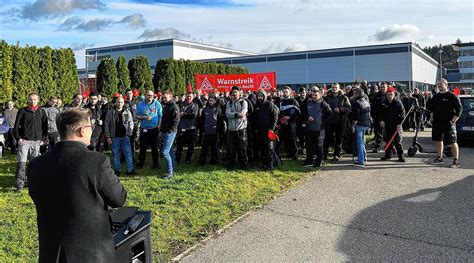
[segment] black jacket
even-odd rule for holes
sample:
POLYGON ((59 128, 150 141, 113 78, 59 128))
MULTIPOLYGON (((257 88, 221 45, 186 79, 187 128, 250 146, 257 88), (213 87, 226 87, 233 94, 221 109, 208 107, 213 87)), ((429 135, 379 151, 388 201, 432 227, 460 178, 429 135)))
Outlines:
POLYGON ((274 131, 276 127, 278 120, 279 111, 276 106, 272 102, 265 99, 263 102, 257 101, 255 105, 255 110, 254 112, 256 129, 258 133, 263 134, 267 134, 268 130, 274 131))
MULTIPOLYGON (((301 113, 301 111, 298 103, 295 99, 291 98, 286 98, 288 99, 282 98, 284 99, 281 99, 278 105, 279 105, 279 118, 283 117, 284 116, 288 116, 291 118, 288 120, 288 124, 295 124, 297 119, 301 113)), ((281 123, 281 125, 286 125, 282 123, 281 123)))
POLYGON ((180 111, 178 106, 174 101, 170 101, 170 102, 162 104, 163 108, 163 114, 161 122, 161 132, 169 133, 172 132, 177 132, 179 123, 180 123, 180 111))
POLYGON ((215 134, 219 133, 220 134, 225 133, 225 126, 223 118, 224 113, 223 115, 220 105, 215 104, 212 107, 208 105, 204 108, 201 115, 199 120, 200 124, 203 128, 204 135, 205 134, 215 134))
POLYGON ((198 104, 192 102, 188 104, 184 102, 180 104, 179 108, 181 113, 183 113, 183 114, 180 118, 179 129, 195 129, 196 127, 196 121, 198 117, 199 108, 198 104))
POLYGON ((336 96, 332 95, 335 93, 333 91, 329 91, 327 95, 324 97, 324 101, 330 105, 332 111, 331 115, 328 120, 328 124, 341 124, 344 130, 348 125, 349 117, 348 117, 351 112, 351 104, 349 98, 345 95, 344 95, 343 91, 339 91, 336 96), (337 114, 334 110, 335 108, 339 108, 339 112, 337 114))
POLYGON ((64 141, 57 143, 53 150, 32 160, 29 165, 27 171, 29 194, 36 205, 39 240, 39 262, 116 262, 113 238, 107 207, 119 207, 124 204, 126 197, 126 192, 110 165, 109 157, 101 153, 90 151, 80 142, 64 141))
POLYGON ((370 126, 372 121, 371 120, 371 107, 368 98, 364 96, 356 99, 351 102, 352 110, 351 114, 351 118, 353 121, 357 121, 357 125, 366 126, 370 126))
POLYGON ((388 99, 381 104, 380 121, 384 121, 387 124, 397 125, 401 124, 401 123, 405 117, 405 111, 404 106, 403 106, 401 101, 397 99, 393 99, 390 103, 388 99))
POLYGON ((41 140, 45 143, 48 133, 48 120, 46 114, 41 107, 34 111, 27 107, 26 107, 19 110, 17 116, 15 123, 14 130, 14 135, 17 140, 21 139, 34 141, 41 140))

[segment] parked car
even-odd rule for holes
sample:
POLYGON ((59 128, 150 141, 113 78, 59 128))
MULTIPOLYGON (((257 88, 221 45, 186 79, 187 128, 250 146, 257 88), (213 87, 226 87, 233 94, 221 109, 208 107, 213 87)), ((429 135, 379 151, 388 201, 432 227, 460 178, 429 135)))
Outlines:
POLYGON ((465 96, 461 95, 460 98, 463 109, 462 113, 456 125, 458 138, 459 142, 470 141, 474 141, 474 96, 465 96))

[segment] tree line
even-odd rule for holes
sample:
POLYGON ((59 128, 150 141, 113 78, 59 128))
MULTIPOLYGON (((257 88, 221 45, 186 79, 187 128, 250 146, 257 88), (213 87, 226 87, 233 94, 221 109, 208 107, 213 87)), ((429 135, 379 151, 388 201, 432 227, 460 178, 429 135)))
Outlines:
MULTIPOLYGON (((439 51, 442 50, 441 56, 443 67, 449 69, 455 69, 459 67, 457 60, 459 56, 459 52, 455 51, 452 46, 452 44, 448 44, 446 45, 438 44, 440 45, 430 46, 422 48, 424 52, 434 59, 439 62, 439 55, 440 57, 439 51)), ((460 44, 463 42, 459 39, 455 40, 455 44, 460 44)))
POLYGON ((15 45, 8 44, 5 40, 0 40, 0 102, 4 102, 11 99, 16 101, 19 106, 26 106, 28 94, 34 91, 38 92, 41 97, 41 103, 45 103, 52 95, 60 96, 66 103, 72 100, 72 96, 78 91, 78 76, 76 63, 73 51, 68 48, 53 49, 48 46, 40 48, 33 46, 20 47, 18 43, 15 45))
POLYGON ((122 54, 115 62, 113 58, 106 58, 102 59, 97 69, 96 78, 96 87, 98 92, 105 95, 110 95, 114 93, 124 93, 128 88, 137 89, 142 93, 148 89, 153 89, 155 92, 169 89, 175 94, 186 93, 188 83, 194 88, 195 80, 195 74, 244 74, 248 73, 247 68, 212 62, 208 63, 181 59, 175 60, 171 58, 165 59, 161 59, 156 62, 155 71, 152 77, 149 64, 147 58, 143 56, 133 57, 126 63, 125 57, 122 54))

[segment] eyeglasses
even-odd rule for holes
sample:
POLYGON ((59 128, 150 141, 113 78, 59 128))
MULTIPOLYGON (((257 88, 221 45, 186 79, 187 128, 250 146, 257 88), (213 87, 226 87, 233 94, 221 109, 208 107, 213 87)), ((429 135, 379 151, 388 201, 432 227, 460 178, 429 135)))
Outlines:
POLYGON ((92 125, 87 125, 83 126, 84 128, 89 127, 92 129, 94 129, 95 125, 91 124, 92 125))

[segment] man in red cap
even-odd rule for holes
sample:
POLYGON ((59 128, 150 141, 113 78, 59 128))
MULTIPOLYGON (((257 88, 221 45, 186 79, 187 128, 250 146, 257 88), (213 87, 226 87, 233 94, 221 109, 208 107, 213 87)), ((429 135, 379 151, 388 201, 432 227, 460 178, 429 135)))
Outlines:
POLYGON ((393 146, 396 149, 398 157, 398 161, 405 162, 403 154, 402 139, 402 129, 401 124, 405 116, 405 110, 402 103, 399 99, 395 98, 396 89, 390 86, 386 91, 386 95, 387 99, 381 103, 381 120, 379 124, 385 131, 385 141, 387 144, 395 133, 396 134, 390 145, 387 149, 384 156, 380 160, 390 160, 393 150, 393 146))

